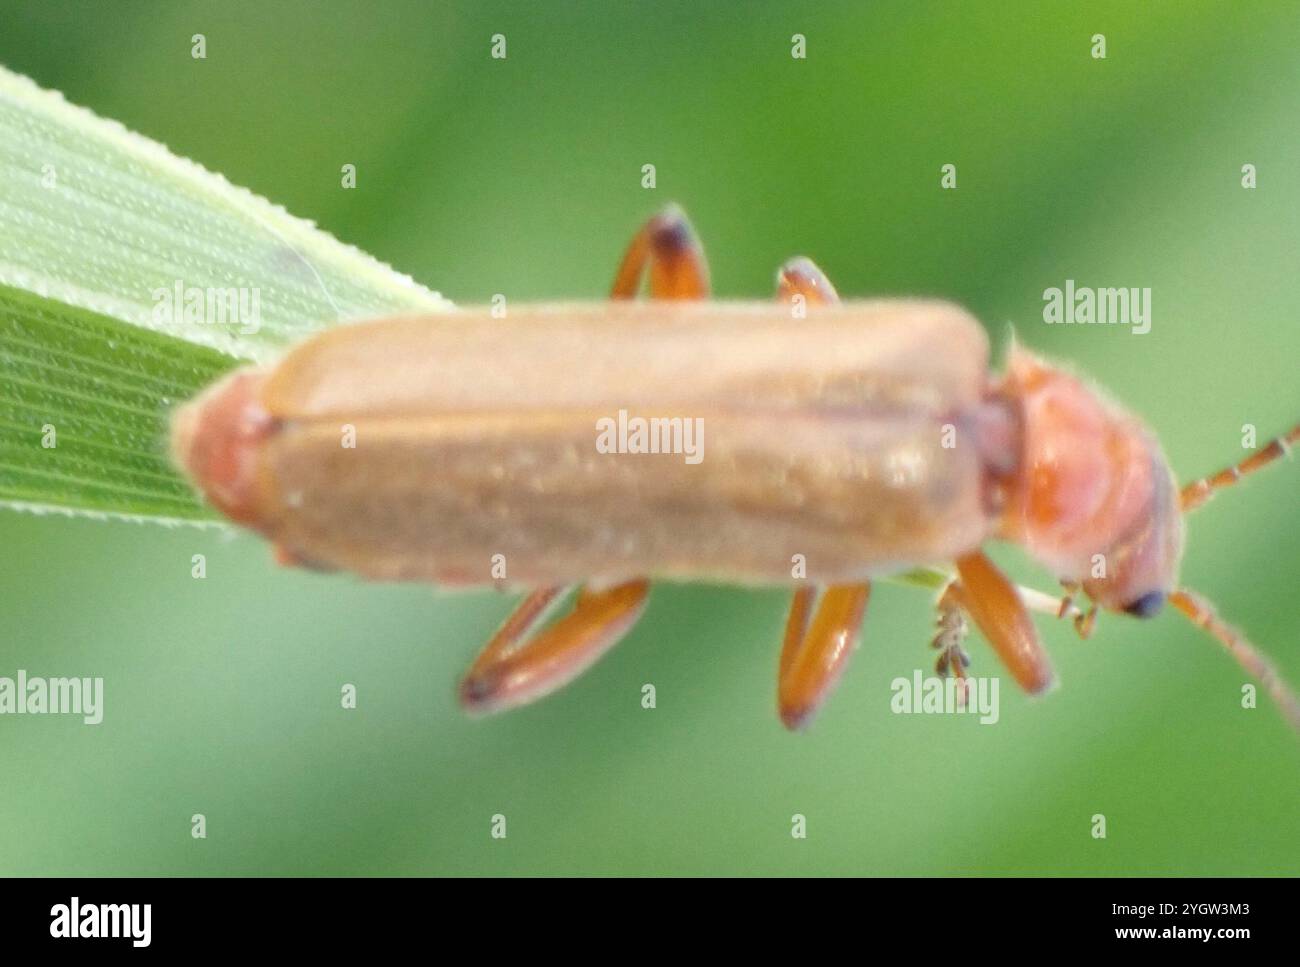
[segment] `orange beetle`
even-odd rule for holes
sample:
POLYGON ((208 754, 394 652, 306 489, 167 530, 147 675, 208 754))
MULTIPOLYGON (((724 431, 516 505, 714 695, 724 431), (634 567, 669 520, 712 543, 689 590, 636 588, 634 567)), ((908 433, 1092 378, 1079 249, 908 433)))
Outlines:
POLYGON ((780 656, 778 708, 787 727, 804 725, 837 680, 858 636, 874 576, 939 561, 954 561, 956 576, 941 595, 940 671, 964 675, 968 660, 953 630, 965 614, 981 629, 1019 684, 1033 693, 1050 686, 1051 670, 1028 610, 1046 604, 1089 634, 1099 607, 1149 618, 1167 601, 1215 636, 1269 691, 1298 729, 1300 705, 1269 663, 1197 596, 1177 586, 1185 510, 1279 456, 1300 436, 1300 425, 1236 466, 1179 490, 1153 434, 1141 422, 1077 378, 1016 347, 1001 378, 988 375, 988 339, 974 318, 951 304, 908 300, 841 303, 827 278, 805 258, 780 269, 777 304, 711 304, 705 258, 683 215, 675 207, 650 220, 635 237, 615 277, 613 300, 631 300, 648 269, 650 301, 523 307, 498 320, 482 309, 333 328, 292 349, 275 367, 236 371, 176 413, 173 429, 175 459, 219 511, 274 541, 282 561, 373 578, 469 585, 509 582, 532 589, 470 669, 459 691, 465 707, 487 712, 529 702, 571 680, 630 630, 644 607, 651 578, 796 586, 780 656), (1061 601, 1019 591, 980 551, 985 540, 1016 541, 1067 585, 1061 601), (623 439, 628 412, 655 445, 636 448, 623 439), (571 611, 548 625, 544 619, 573 585, 581 585, 571 611), (682 428, 698 430, 699 460, 682 459, 682 428), (619 448, 598 440, 619 413, 619 448), (1071 603, 1077 589, 1095 602, 1085 614, 1071 603))

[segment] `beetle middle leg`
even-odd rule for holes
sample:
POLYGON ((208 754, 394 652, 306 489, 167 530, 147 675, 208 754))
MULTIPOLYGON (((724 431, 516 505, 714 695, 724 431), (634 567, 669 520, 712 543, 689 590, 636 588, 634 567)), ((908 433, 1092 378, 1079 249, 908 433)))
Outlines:
MULTIPOLYGON (((601 590, 579 587, 573 610, 546 629, 536 630, 561 595, 562 587, 545 588, 530 593, 504 622, 463 679, 460 689, 461 704, 474 711, 490 712, 518 706, 544 696, 573 680, 622 638, 640 616, 649 590, 649 582, 641 578, 601 590)), ((685 214, 674 205, 647 220, 632 240, 618 269, 611 291, 612 299, 634 299, 646 274, 652 300, 699 300, 709 296, 709 274, 704 253, 685 214)))
MULTIPOLYGON (((779 666, 778 685, 778 709, 781 720, 787 728, 796 729, 805 725, 838 681, 857 642, 870 592, 870 582, 833 586, 821 590, 811 587, 798 589, 795 593, 788 616, 779 666)), ((777 273, 777 299, 793 306, 838 303, 838 294, 823 272, 809 258, 797 257, 783 264, 777 273)))
POLYGON ((953 581, 946 587, 937 604, 936 633, 930 645, 939 652, 934 671, 941 677, 947 677, 951 674, 962 686, 958 693, 959 700, 964 702, 966 695, 966 670, 970 664, 970 659, 963 646, 969 629, 960 601, 959 582, 953 581))

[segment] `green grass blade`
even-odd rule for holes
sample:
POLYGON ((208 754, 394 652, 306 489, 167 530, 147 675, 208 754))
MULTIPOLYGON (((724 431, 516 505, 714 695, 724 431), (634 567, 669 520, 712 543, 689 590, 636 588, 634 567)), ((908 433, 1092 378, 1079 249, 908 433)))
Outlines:
POLYGON ((173 472, 167 457, 166 423, 169 407, 238 362, 225 354, 10 287, 0 287, 0 502, 35 509, 44 507, 189 520, 208 516, 189 486, 173 472))
POLYGON ((0 68, 0 506, 184 520, 208 516, 166 458, 166 425, 170 408, 242 360, 263 360, 312 331, 341 321, 403 312, 436 311, 450 306, 441 297, 279 208, 155 143, 0 68), (258 311, 224 316, 216 311, 225 292, 258 311))

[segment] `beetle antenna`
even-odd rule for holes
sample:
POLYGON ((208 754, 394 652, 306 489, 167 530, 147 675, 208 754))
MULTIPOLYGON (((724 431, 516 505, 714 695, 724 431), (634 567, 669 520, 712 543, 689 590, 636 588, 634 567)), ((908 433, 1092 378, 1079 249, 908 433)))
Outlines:
POLYGON ((1254 648, 1242 633, 1221 619, 1211 604, 1200 596, 1181 587, 1170 594, 1167 600, 1190 620, 1213 636, 1236 660, 1243 669, 1262 684, 1294 730, 1300 734, 1300 698, 1284 679, 1272 661, 1254 648))
POLYGON ((1286 433, 1277 437, 1264 447, 1239 463, 1230 466, 1213 475, 1199 479, 1185 486, 1181 492, 1181 506, 1184 513, 1191 511, 1204 503, 1219 490, 1237 483, 1244 477, 1258 470, 1281 457, 1290 455, 1292 445, 1300 439, 1300 423, 1286 433))

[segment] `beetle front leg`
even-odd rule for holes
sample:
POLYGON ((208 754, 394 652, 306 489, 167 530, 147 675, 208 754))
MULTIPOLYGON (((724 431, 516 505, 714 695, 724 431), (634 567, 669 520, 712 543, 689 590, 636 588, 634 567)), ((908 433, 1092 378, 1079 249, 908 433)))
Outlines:
POLYGON ((944 593, 944 598, 965 612, 980 630, 1021 687, 1033 695, 1045 691, 1053 682, 1053 671, 1028 609, 1013 583, 981 552, 977 551, 956 560, 959 579, 948 586, 944 593))
POLYGON ((1085 640, 1089 638, 1094 631, 1098 612, 1098 607, 1094 603, 1087 612, 1081 611, 1075 604, 1075 597, 1081 589, 1079 582, 1062 580, 1062 585, 1065 593, 1061 600, 1057 615, 1060 619, 1073 612, 1073 624, 1079 637, 1085 640))

